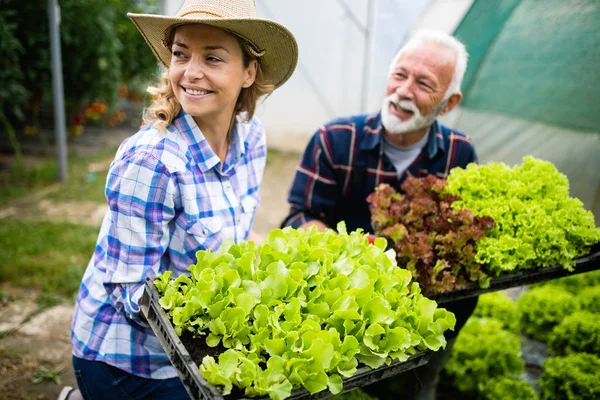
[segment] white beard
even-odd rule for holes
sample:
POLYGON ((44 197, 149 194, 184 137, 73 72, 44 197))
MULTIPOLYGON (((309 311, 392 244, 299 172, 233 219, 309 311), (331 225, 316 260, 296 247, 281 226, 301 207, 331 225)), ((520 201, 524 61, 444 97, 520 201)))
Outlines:
POLYGON ((394 135, 410 133, 429 126, 432 124, 442 111, 446 103, 445 99, 441 101, 437 104, 429 115, 422 116, 417 106, 412 101, 400 100, 398 95, 394 93, 384 98, 381 114, 382 118, 382 124, 387 132, 394 135), (399 107, 413 112, 413 116, 405 122, 390 112, 390 102, 399 107))

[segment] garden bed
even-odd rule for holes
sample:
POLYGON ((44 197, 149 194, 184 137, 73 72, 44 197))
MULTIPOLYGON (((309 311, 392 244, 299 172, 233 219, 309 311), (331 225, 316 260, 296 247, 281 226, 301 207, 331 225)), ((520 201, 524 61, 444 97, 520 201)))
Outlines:
MULTIPOLYGON (((141 307, 150 325, 179 375, 192 399, 221 400, 243 399, 243 391, 235 392, 227 396, 223 396, 216 387, 208 383, 199 372, 199 365, 203 357, 207 355, 216 356, 219 352, 218 348, 208 348, 203 340, 194 338, 189 334, 184 333, 181 337, 177 336, 169 317, 158 303, 159 295, 151 277, 146 282, 145 290, 141 302, 141 307)), ((404 362, 395 361, 388 365, 375 369, 366 366, 360 367, 352 377, 343 379, 343 392, 359 387, 365 386, 426 364, 432 355, 432 351, 420 351, 404 362)), ((312 395, 306 389, 293 391, 289 399, 323 399, 334 396, 328 389, 312 395)))

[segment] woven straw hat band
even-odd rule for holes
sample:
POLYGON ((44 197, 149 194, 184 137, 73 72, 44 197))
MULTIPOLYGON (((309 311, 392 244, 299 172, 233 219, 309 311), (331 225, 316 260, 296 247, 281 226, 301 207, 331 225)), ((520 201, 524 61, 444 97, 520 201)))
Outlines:
MULTIPOLYGON (((248 39, 234 32, 229 32, 233 35, 238 37, 244 41, 248 44, 248 50, 252 56, 258 59, 265 55, 265 50, 259 49, 258 50, 257 46, 248 39)), ((171 50, 171 45, 172 37, 174 29, 178 27, 187 24, 182 24, 178 25, 173 25, 167 28, 164 33, 164 37, 161 41, 162 45, 167 49, 171 50)), ((200 18, 204 17, 208 15, 212 17, 212 14, 200 13, 195 12, 189 16, 193 18, 200 18)))
POLYGON ((190 16, 190 14, 197 14, 210 15, 213 19, 214 17, 223 18, 229 18, 233 19, 238 18, 255 18, 256 16, 255 4, 254 0, 222 0, 218 1, 202 0, 186 0, 176 16, 179 17, 190 16))

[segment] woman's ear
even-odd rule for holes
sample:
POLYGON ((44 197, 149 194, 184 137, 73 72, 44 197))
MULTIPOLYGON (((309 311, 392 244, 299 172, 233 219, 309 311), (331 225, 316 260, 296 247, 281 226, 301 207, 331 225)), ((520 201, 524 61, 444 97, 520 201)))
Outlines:
POLYGON ((245 79, 242 85, 243 88, 247 88, 251 86, 254 82, 256 78, 257 71, 258 65, 258 61, 256 60, 251 60, 247 68, 245 70, 245 79))

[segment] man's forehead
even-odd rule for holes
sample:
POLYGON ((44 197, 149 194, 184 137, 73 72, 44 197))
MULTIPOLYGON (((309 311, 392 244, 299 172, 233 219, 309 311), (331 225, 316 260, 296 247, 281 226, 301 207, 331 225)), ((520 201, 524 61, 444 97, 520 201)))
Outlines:
POLYGON ((399 68, 403 66, 411 65, 415 67, 420 67, 429 70, 437 75, 447 72, 453 73, 456 60, 456 56, 454 52, 445 46, 436 43, 425 42, 418 43, 407 48, 401 54, 396 63, 395 68, 399 68))

